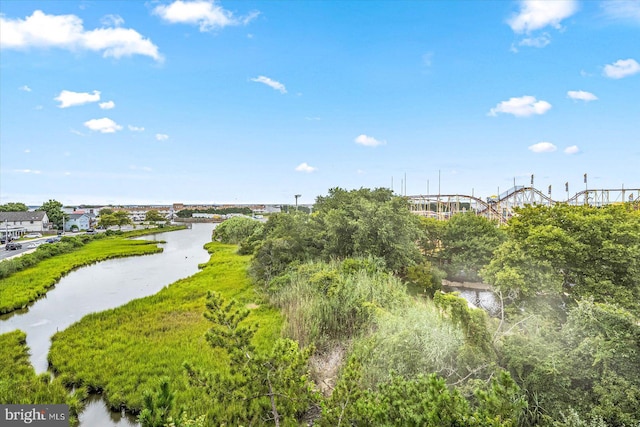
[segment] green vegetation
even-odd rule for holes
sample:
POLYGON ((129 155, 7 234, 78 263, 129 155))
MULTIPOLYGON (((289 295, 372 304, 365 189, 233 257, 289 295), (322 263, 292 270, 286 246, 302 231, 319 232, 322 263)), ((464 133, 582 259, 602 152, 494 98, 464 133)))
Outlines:
POLYGON ((267 224, 229 220, 213 237, 236 244, 211 243, 206 246, 213 256, 195 276, 174 283, 154 296, 136 300, 120 308, 93 314, 54 337, 49 359, 63 383, 103 391, 111 407, 141 411, 142 426, 263 425, 424 426, 571 427, 577 426, 622 427, 640 424, 640 324, 638 299, 640 295, 640 212, 630 204, 598 208, 564 206, 523 208, 504 229, 485 219, 463 213, 444 223, 411 215, 404 200, 385 189, 347 191, 338 188, 319 198, 312 214, 294 212, 271 215, 267 224), (493 285, 502 308, 496 319, 457 296, 439 291, 443 275, 466 280, 484 279, 493 285))
POLYGON ((23 203, 19 202, 11 202, 4 204, 0 205, 0 212, 25 212, 29 210, 28 206, 23 203))
POLYGON ((223 416, 224 407, 213 405, 204 388, 188 386, 188 378, 183 365, 186 361, 194 369, 215 373, 224 378, 230 374, 230 357, 223 348, 210 348, 205 335, 211 325, 203 316, 208 291, 214 291, 229 301, 234 300, 238 307, 249 309, 249 314, 242 324, 254 328, 259 325, 251 341, 256 355, 269 355, 282 327, 282 318, 276 310, 267 306, 251 285, 245 271, 251 258, 235 254, 236 246, 210 242, 206 247, 212 255, 211 260, 202 266, 202 271, 167 287, 155 295, 133 301, 121 307, 89 315, 66 330, 53 335, 49 361, 65 384, 86 387, 90 390, 101 390, 110 406, 117 410, 123 405, 136 413, 144 407, 144 391, 157 390, 159 378, 168 377, 175 397, 174 408, 184 408, 189 414, 206 415, 210 421, 207 425, 217 425, 213 420, 223 416))
MULTIPOLYGON (((74 244, 69 241, 43 245, 38 249, 42 255, 59 251, 60 255, 42 260, 35 265, 0 279, 0 313, 6 313, 25 307, 42 295, 46 293, 49 288, 53 286, 66 274, 76 268, 100 261, 112 258, 156 253, 162 251, 153 241, 130 240, 124 239, 100 239, 88 243, 77 250, 72 250, 74 244)), ((21 262, 19 258, 12 262, 15 265, 21 262)))
POLYGON ((224 243, 235 244, 239 244, 250 237, 254 234, 259 235, 262 231, 263 227, 264 227, 262 223, 251 218, 241 216, 243 217, 233 217, 219 224, 214 230, 213 235, 213 239, 224 243))
POLYGON ((158 210, 152 210, 154 209, 147 211, 145 215, 145 221, 156 222, 162 221, 166 221, 166 218, 160 214, 158 210))
POLYGON ((68 404, 70 408, 71 423, 75 424, 78 412, 82 406, 82 400, 86 397, 84 392, 81 388, 71 395, 59 379, 52 379, 48 373, 44 373, 38 376, 30 363, 26 343, 26 336, 24 332, 18 330, 0 335, 0 401, 4 404, 68 404))
POLYGON ((227 208, 211 208, 202 210, 188 209, 184 209, 179 211, 176 215, 180 218, 191 218, 193 213, 206 213, 222 215, 230 214, 234 214, 252 215, 252 210, 248 207, 229 207, 227 208))
POLYGON ((51 199, 48 201, 43 203, 43 205, 36 210, 41 211, 45 211, 47 215, 48 219, 50 223, 54 224, 55 228, 59 230, 63 229, 63 224, 67 216, 62 210, 63 204, 55 200, 51 199))

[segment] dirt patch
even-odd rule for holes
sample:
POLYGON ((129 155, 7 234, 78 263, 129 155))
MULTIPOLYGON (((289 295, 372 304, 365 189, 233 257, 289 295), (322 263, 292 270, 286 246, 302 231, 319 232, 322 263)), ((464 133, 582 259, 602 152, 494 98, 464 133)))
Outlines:
POLYGON ((261 306, 254 303, 250 303, 246 305, 246 308, 250 310, 252 310, 256 309, 260 307, 261 306))
POLYGON ((329 350, 320 354, 315 354, 310 357, 309 363, 312 377, 320 390, 326 397, 330 396, 335 386, 340 368, 341 368, 344 361, 345 353, 345 349, 341 346, 337 346, 329 350))

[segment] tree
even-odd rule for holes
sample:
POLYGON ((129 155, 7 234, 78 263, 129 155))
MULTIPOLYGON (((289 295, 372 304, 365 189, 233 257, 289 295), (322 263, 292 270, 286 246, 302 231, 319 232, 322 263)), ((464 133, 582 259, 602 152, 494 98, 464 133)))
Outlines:
POLYGON ((152 209, 148 211, 147 211, 145 215, 145 221, 154 222, 163 221, 167 219, 159 213, 158 210, 152 209))
POLYGON ((113 216, 114 216, 116 223, 119 227, 120 228, 124 225, 128 225, 132 224, 132 222, 127 212, 125 211, 120 210, 115 212, 114 212, 113 216))
POLYGON ((45 211, 49 220, 49 222, 54 224, 57 229, 62 229, 64 221, 68 216, 62 211, 63 204, 55 200, 51 199, 44 204, 36 210, 41 211, 45 211))
POLYGON ((478 273, 482 267, 489 263, 494 252, 505 239, 504 232, 498 228, 497 223, 481 216, 477 216, 472 213, 454 215, 446 224, 442 233, 441 241, 442 247, 436 256, 444 262, 443 267, 447 272, 449 277, 458 280, 479 280, 478 273))
POLYGON ((114 215, 113 213, 103 213, 102 210, 99 218, 98 225, 98 226, 103 228, 106 229, 112 226, 118 225, 117 219, 114 215))
POLYGON ((23 203, 17 202, 10 202, 0 206, 0 212, 25 212, 29 210, 28 206, 23 203))
POLYGON ((255 233, 260 233, 263 227, 263 223, 248 217, 240 216, 238 217, 233 217, 223 222, 214 229, 213 235, 213 239, 218 240, 224 243, 239 244, 251 236, 255 233))
POLYGON ((316 398, 309 381, 307 364, 312 348, 300 351, 296 342, 286 339, 277 339, 270 354, 266 355, 257 353, 251 342, 256 331, 255 327, 246 325, 244 321, 249 315, 249 310, 238 308, 235 301, 226 302, 220 294, 211 291, 207 298, 205 318, 211 322, 212 326, 205 336, 212 348, 223 350, 228 357, 230 370, 228 374, 204 372, 186 363, 185 368, 192 384, 204 388, 212 399, 212 404, 220 406, 222 412, 216 421, 216 425, 252 425, 258 423, 273 422, 277 427, 282 422, 288 425, 293 425, 316 398))

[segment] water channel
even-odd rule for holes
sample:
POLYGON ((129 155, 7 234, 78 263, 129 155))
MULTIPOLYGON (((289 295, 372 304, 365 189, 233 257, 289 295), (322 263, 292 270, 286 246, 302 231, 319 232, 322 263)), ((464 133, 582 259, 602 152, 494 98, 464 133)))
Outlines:
MULTIPOLYGON (((166 286, 180 279, 195 274, 198 270, 197 266, 210 258, 202 246, 211 240, 211 233, 215 224, 197 223, 190 229, 146 236, 140 239, 163 241, 163 252, 158 254, 109 260, 78 269, 63 277, 58 284, 26 310, 0 316, 0 334, 19 329, 27 333, 27 344, 30 349, 31 361, 37 373, 46 372, 48 367, 47 356, 50 346, 50 338, 55 332, 66 328, 87 314, 120 306, 134 299, 154 294, 166 286)), ((80 416, 80 427, 90 427, 133 426, 137 425, 132 418, 109 412, 102 400, 97 397, 89 401, 85 410, 80 416)))

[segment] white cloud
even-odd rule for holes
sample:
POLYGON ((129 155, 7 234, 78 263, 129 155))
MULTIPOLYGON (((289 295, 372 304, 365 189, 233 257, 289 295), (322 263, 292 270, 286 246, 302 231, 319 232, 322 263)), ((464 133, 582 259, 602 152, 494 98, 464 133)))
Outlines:
POLYGON ((579 90, 581 91, 568 91, 567 94, 569 98, 576 100, 581 100, 586 102, 593 101, 598 99, 597 96, 592 93, 579 90))
POLYGON ((569 154, 569 155, 576 154, 579 152, 580 152, 579 148, 577 145, 573 145, 564 149, 564 153, 569 154))
POLYGON ((24 169, 20 169, 18 170, 14 170, 14 172, 22 173, 27 174, 39 174, 43 173, 39 170, 24 169))
POLYGON ((137 127, 132 125, 128 125, 128 129, 131 131, 136 132, 141 132, 145 130, 145 128, 143 127, 137 127))
POLYGON ((309 165, 305 162, 303 162, 294 169, 297 171, 302 172, 311 173, 317 170, 317 168, 309 165))
POLYGON ((233 13, 224 9, 213 1, 200 0, 192 1, 184 1, 178 0, 168 5, 161 5, 156 7, 153 12, 164 20, 170 23, 177 23, 198 25, 201 32, 204 32, 235 25, 246 25, 258 16, 259 12, 252 12, 248 15, 244 17, 234 17, 233 13))
POLYGON ((119 27, 123 25, 124 24, 124 20, 121 16, 112 14, 108 14, 103 17, 100 21, 103 26, 108 27, 119 27))
POLYGON ((575 0, 557 0, 553 1, 547 0, 522 0, 520 3, 520 12, 507 21, 507 22, 514 32, 519 33, 527 33, 549 26, 559 29, 562 28, 560 24, 562 20, 571 16, 578 10, 578 2, 575 0))
POLYGON ((156 140, 161 141, 165 141, 169 139, 169 135, 165 134, 161 134, 159 133, 155 135, 156 139, 156 140))
POLYGON ((279 91, 283 94, 287 93, 286 87, 281 83, 264 76, 258 76, 260 77, 250 79, 251 81, 256 82, 262 83, 274 89, 279 91))
POLYGON ((543 33, 542 35, 535 37, 528 37, 521 40, 518 44, 519 46, 523 46, 541 48, 545 47, 551 43, 551 36, 547 33, 543 33))
POLYGON ((502 101, 489 111, 488 115, 495 116, 499 113, 511 114, 517 117, 524 117, 534 115, 540 115, 545 113, 552 107, 550 103, 542 100, 538 101, 534 96, 523 96, 518 98, 516 97, 511 98, 507 101, 502 101))
POLYGON ((26 149, 25 148, 24 153, 28 153, 27 154, 31 152, 31 150, 30 149, 26 149))
POLYGON ((625 60, 619 60, 611 64, 605 65, 604 70, 604 75, 610 78, 618 79, 632 75, 640 72, 640 64, 636 60, 632 59, 627 59, 625 60))
POLYGON ((109 101, 101 103, 100 102, 99 107, 102 109, 109 110, 107 109, 112 109, 115 107, 115 103, 112 101, 109 101))
POLYGON ((103 133, 114 133, 122 129, 122 127, 112 120, 108 118, 103 118, 99 119, 93 119, 85 122, 83 125, 91 130, 96 131, 103 133))
POLYGON ((48 15, 37 9, 32 15, 22 19, 6 19, 0 15, 0 48, 7 49, 50 48, 60 48, 74 51, 79 50, 86 50, 102 52, 103 57, 110 57, 119 58, 123 56, 142 55, 149 56, 158 61, 163 60, 156 45, 135 30, 116 27, 100 28, 93 30, 85 30, 81 19, 74 15, 48 15))
POLYGON ((88 93, 81 93, 64 90, 53 100, 59 101, 61 104, 57 107, 62 108, 66 108, 68 107, 82 105, 87 103, 96 102, 100 100, 100 92, 95 90, 94 90, 92 94, 88 93))
POLYGON ((373 137, 365 135, 366 134, 362 134, 357 137, 354 140, 357 144, 365 146, 373 147, 386 144, 386 141, 382 141, 378 140, 373 137))
POLYGON ((25 85, 24 85, 20 87, 19 90, 27 92, 31 92, 32 90, 29 86, 25 85))
POLYGON ((528 147, 529 150, 534 152, 537 153, 544 153, 553 152, 557 150, 557 147, 553 144, 549 142, 539 142, 528 147))
POLYGON ((84 134, 74 129, 70 129, 70 132, 76 135, 81 136, 85 136, 84 134))
POLYGON ((607 0, 601 2, 600 5, 607 17, 617 20, 630 21, 640 23, 640 0, 607 0))

